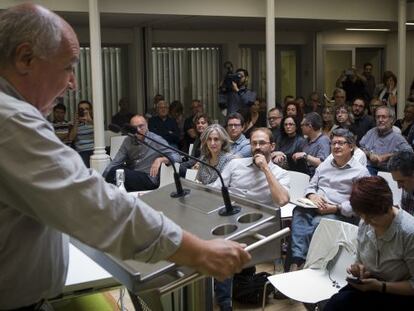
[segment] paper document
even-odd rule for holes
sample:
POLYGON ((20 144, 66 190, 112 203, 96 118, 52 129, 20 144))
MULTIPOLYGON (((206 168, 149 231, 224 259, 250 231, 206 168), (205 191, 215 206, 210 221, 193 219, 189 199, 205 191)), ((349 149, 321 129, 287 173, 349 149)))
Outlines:
POLYGON ((306 208, 317 208, 317 207, 312 201, 307 198, 299 198, 291 201, 291 203, 296 205, 299 206, 306 208))

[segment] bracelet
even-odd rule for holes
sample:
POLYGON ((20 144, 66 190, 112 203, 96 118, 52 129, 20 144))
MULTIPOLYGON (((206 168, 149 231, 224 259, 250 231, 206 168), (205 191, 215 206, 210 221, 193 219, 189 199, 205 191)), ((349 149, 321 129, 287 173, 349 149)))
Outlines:
POLYGON ((382 293, 386 293, 387 285, 386 287, 386 282, 382 282, 382 287, 381 291, 382 293))

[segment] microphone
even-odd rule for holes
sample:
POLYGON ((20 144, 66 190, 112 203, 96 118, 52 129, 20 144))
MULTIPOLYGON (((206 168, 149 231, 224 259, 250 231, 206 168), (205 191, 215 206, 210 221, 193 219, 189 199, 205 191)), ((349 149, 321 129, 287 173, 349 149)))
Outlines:
POLYGON ((194 160, 213 169, 216 172, 220 179, 222 186, 221 190, 222 196, 224 203, 224 207, 219 210, 219 215, 224 216, 228 216, 236 214, 240 212, 241 208, 236 205, 232 205, 229 194, 228 187, 225 186, 224 181, 220 172, 217 168, 213 166, 208 163, 186 153, 171 146, 161 143, 150 137, 144 134, 138 133, 137 128, 129 124, 125 124, 121 129, 129 134, 127 135, 133 134, 137 134, 164 147, 174 151, 184 156, 194 160))
MULTIPOLYGON (((180 178, 179 174, 177 171, 173 161, 170 156, 165 153, 158 150, 154 147, 147 143, 148 142, 138 140, 138 138, 134 134, 138 132, 134 126, 127 125, 136 131, 133 134, 130 129, 125 126, 122 128, 115 124, 111 124, 111 128, 110 130, 117 133, 121 132, 128 135, 129 137, 134 138, 136 142, 144 145, 165 157, 169 160, 173 169, 174 173, 173 175, 176 188, 176 192, 173 192, 169 195, 174 198, 182 197, 190 193, 190 189, 183 189, 180 178)), ((158 143, 157 141, 152 139, 147 136, 143 135, 150 140, 158 143)))

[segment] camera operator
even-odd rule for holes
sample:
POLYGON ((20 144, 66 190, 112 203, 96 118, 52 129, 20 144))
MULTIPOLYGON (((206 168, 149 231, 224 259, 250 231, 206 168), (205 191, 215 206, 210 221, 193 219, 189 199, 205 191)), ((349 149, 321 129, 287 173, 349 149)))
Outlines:
POLYGON ((349 105, 357 98, 362 98, 366 103, 368 100, 368 93, 366 87, 366 79, 363 75, 358 72, 357 68, 353 67, 343 71, 336 81, 336 87, 341 88, 346 91, 346 101, 349 105))
POLYGON ((236 73, 232 73, 232 66, 230 62, 225 62, 225 68, 227 69, 227 73, 224 79, 220 84, 218 101, 219 105, 222 110, 223 114, 227 116, 232 113, 239 112, 243 115, 247 115, 245 114, 248 113, 249 109, 254 103, 256 99, 256 93, 252 91, 247 88, 248 76, 248 70, 239 68, 236 73))

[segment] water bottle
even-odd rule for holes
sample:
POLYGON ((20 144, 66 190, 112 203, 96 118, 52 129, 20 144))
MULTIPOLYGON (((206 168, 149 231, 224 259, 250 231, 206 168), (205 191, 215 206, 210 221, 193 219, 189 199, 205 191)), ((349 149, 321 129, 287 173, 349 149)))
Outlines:
POLYGON ((124 184, 125 180, 125 174, 124 169, 117 169, 116 172, 116 184, 119 189, 124 192, 127 192, 124 184))

